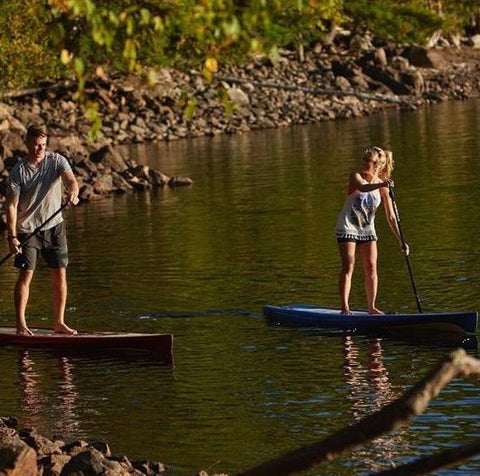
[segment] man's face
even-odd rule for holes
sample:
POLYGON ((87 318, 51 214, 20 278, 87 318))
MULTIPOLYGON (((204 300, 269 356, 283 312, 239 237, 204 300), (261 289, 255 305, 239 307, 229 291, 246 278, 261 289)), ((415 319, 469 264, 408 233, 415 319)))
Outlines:
POLYGON ((28 141, 27 146, 29 157, 36 160, 40 160, 44 157, 46 149, 47 138, 42 136, 35 138, 28 141))

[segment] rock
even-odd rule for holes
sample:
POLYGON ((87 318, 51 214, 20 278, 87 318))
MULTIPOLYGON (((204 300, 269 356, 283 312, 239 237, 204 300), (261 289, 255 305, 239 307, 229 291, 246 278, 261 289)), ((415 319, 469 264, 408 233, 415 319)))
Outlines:
POLYGON ((348 79, 342 76, 337 76, 335 79, 335 86, 340 90, 345 92, 347 91, 351 91, 352 89, 351 85, 348 79))
POLYGON ((63 468, 59 476, 124 476, 125 473, 120 463, 108 459, 103 456, 102 453, 93 448, 89 448, 73 456, 63 468))
POLYGON ((480 48, 480 34, 477 34, 470 37, 469 36, 468 43, 469 45, 476 49, 480 48))
POLYGON ((101 163, 110 166, 112 170, 121 173, 128 169, 128 165, 122 155, 109 144, 108 144, 93 152, 90 156, 90 160, 95 163, 101 163))
POLYGON ((149 174, 151 182, 155 185, 163 187, 169 183, 170 177, 163 173, 155 170, 150 169, 149 174))
POLYGON ((16 157, 24 155, 27 153, 27 149, 24 140, 20 135, 9 130, 8 130, 0 135, 0 151, 4 160, 11 157, 16 157))
POLYGON ((178 177, 173 177, 169 179, 168 185, 171 187, 184 186, 188 186, 193 184, 193 182, 190 178, 186 177, 176 176, 178 177))
POLYGON ((102 175, 98 175, 92 182, 92 184, 95 194, 106 195, 115 190, 115 188, 113 183, 113 179, 111 174, 104 174, 102 175))
POLYGON ((38 465, 41 469, 44 476, 60 476, 61 473, 64 467, 70 460, 71 456, 64 454, 53 454, 42 457, 38 461, 38 465))
POLYGON ((48 148, 51 150, 56 151, 68 158, 73 157, 84 157, 88 155, 87 149, 78 136, 73 134, 69 134, 65 136, 53 135, 49 136, 48 148))
POLYGON ((409 91, 407 87, 395 77, 395 70, 384 69, 372 66, 366 66, 364 69, 364 73, 374 80, 382 83, 388 87, 394 94, 401 95, 405 95, 409 93, 409 91))
POLYGON ((445 67, 445 62, 440 54, 436 51, 432 49, 428 51, 426 48, 419 46, 412 46, 405 49, 402 56, 405 56, 413 66, 421 67, 426 68, 432 68, 439 69, 445 67))
POLYGON ((54 442, 43 436, 39 435, 35 429, 24 429, 19 432, 20 438, 29 446, 35 450, 40 457, 47 454, 60 453, 60 446, 59 442, 54 442))
POLYGON ((95 197, 95 192, 94 188, 91 184, 87 183, 80 187, 79 194, 79 196, 80 200, 84 201, 88 201, 94 199, 95 197))
POLYGON ((0 417, 0 421, 6 426, 9 428, 15 429, 18 428, 19 423, 17 418, 12 416, 9 416, 5 417, 0 417))
POLYGON ((100 440, 92 439, 88 441, 89 446, 95 449, 103 454, 104 456, 109 457, 112 455, 110 447, 106 442, 100 440))
POLYGON ((224 83, 223 84, 231 101, 237 104, 242 106, 246 106, 250 104, 249 96, 240 88, 235 86, 229 87, 228 84, 224 83))
POLYGON ((38 476, 37 461, 37 455, 34 449, 31 448, 16 436, 2 439, 0 446, 0 474, 3 476, 38 476))
POLYGON ((125 192, 133 190, 133 188, 126 179, 121 176, 121 175, 114 171, 112 173, 112 182, 116 192, 125 192))

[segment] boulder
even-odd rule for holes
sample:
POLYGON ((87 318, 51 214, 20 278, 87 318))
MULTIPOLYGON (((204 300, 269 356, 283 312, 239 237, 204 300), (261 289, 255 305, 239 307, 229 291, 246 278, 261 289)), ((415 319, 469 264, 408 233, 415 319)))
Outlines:
POLYGON ((2 439, 0 446, 0 474, 3 476, 38 476, 37 461, 37 455, 34 449, 30 447, 16 436, 8 437, 2 439))
POLYGON ((63 468, 60 474, 60 476, 110 476, 125 476, 125 472, 120 463, 105 458, 102 453, 93 448, 89 448, 72 457, 63 468))
POLYGON ((407 58, 411 65, 418 67, 439 69, 445 66, 445 62, 441 54, 433 49, 427 49, 421 46, 411 46, 406 48, 403 52, 403 56, 407 58))
POLYGON ((90 160, 95 163, 102 163, 103 165, 111 167, 111 169, 119 173, 122 173, 129 168, 125 160, 120 153, 109 144, 104 146, 90 154, 90 160))

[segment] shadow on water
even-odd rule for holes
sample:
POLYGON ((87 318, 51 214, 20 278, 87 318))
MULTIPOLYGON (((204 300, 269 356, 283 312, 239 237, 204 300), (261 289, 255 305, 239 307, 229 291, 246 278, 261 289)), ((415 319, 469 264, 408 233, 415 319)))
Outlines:
POLYGON ((194 318, 217 317, 222 317, 226 318, 237 317, 262 318, 263 314, 262 313, 244 309, 212 309, 208 310, 177 311, 169 310, 158 310, 146 312, 139 315, 129 314, 122 314, 121 317, 125 318, 145 320, 151 319, 174 318, 178 319, 183 318, 194 318))

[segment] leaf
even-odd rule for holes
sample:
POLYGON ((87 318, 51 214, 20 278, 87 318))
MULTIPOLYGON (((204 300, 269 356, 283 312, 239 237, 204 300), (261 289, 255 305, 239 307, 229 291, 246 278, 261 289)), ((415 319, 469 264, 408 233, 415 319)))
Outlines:
POLYGON ((205 69, 211 73, 214 73, 218 71, 218 63, 216 59, 212 57, 208 57, 205 61, 204 66, 205 69))
POLYGON ((61 62, 65 65, 68 65, 71 61, 71 57, 70 52, 66 49, 62 49, 60 56, 60 58, 61 62))
POLYGON ((77 76, 79 77, 83 76, 83 75, 85 71, 85 67, 84 63, 82 59, 77 57, 77 58, 74 59, 74 70, 77 76))

